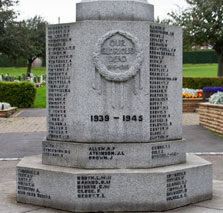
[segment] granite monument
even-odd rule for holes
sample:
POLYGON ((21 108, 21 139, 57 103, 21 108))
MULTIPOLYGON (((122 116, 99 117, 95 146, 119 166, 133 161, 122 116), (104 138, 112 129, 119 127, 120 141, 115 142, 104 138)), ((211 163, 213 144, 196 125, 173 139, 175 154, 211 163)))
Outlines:
POLYGON ((182 76, 182 28, 163 25, 154 23, 154 8, 145 0, 85 0, 77 4, 77 23, 52 25, 47 26, 47 33, 46 37, 47 45, 47 135, 42 144, 42 156, 25 157, 17 166, 17 201, 76 212, 119 211, 163 211, 212 198, 212 164, 198 157, 186 154, 185 142, 182 138, 182 102, 181 98, 182 76))

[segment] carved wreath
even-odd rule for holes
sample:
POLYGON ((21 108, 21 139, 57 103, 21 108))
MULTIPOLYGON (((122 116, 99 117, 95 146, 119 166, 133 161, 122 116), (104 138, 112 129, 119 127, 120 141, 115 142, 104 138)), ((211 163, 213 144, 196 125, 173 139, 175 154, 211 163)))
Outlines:
POLYGON ((119 82, 126 81, 135 76, 140 69, 143 61, 143 52, 139 44, 139 42, 137 38, 126 32, 117 30, 115 31, 111 31, 105 34, 103 37, 99 39, 96 45, 95 51, 93 53, 93 62, 95 66, 98 71, 106 80, 119 82), (116 34, 119 34, 125 37, 131 41, 135 45, 136 53, 136 58, 132 65, 127 71, 120 73, 116 73, 109 71, 105 65, 101 62, 100 58, 101 50, 102 46, 107 39, 111 37, 116 34))

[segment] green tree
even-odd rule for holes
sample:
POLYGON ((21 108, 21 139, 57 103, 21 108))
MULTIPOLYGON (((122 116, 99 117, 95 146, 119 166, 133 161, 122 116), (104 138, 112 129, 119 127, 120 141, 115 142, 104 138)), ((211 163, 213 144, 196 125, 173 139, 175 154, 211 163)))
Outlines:
POLYGON ((208 44, 212 46, 216 53, 218 57, 218 76, 223 76, 223 0, 186 0, 190 7, 177 13, 175 12, 170 12, 171 21, 174 25, 178 25, 183 27, 184 31, 184 42, 186 46, 198 45, 202 46, 208 44))
POLYGON ((10 47, 12 46, 11 43, 13 40, 12 38, 13 34, 10 34, 8 33, 8 29, 12 26, 17 14, 13 9, 13 5, 14 6, 19 2, 16 0, 0 0, 0 53, 5 53, 6 55, 10 55, 11 50, 10 47), (8 36, 10 35, 10 39, 8 36))
POLYGON ((10 29, 13 31, 17 30, 16 35, 16 40, 19 42, 14 46, 18 49, 15 51, 15 55, 18 56, 22 57, 27 59, 27 76, 30 76, 32 65, 32 64, 36 58, 41 57, 45 57, 45 29, 46 23, 42 17, 36 16, 35 17, 30 19, 19 22, 18 22, 10 29))

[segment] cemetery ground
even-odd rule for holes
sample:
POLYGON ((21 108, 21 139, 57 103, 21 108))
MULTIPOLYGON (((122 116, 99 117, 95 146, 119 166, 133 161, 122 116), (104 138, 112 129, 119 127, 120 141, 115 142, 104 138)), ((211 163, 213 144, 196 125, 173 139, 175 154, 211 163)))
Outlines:
MULTIPOLYGON (((21 109, 18 113, 7 119, 1 118, 0 121, 0 193, 0 213, 22 213, 26 212, 41 213, 66 212, 57 210, 29 205, 19 204, 16 203, 15 182, 16 177, 15 168, 20 159, 26 156, 37 155, 41 154, 41 143, 46 134, 46 109, 21 109)), ((167 212, 192 213, 214 213, 223 212, 223 169, 222 165, 223 155, 223 139, 213 134, 199 125, 199 118, 197 113, 183 113, 183 136, 187 141, 187 152, 196 154, 213 163, 214 195, 213 200, 202 202, 182 208, 169 211, 167 212)))
MULTIPOLYGON (((7 74, 11 75, 9 76, 19 77, 17 76, 22 76, 22 74, 26 74, 27 70, 27 68, 25 67, 17 67, 19 68, 13 67, 0 67, 0 74, 6 75, 7 74)), ((33 67, 32 69, 32 73, 34 76, 38 75, 42 75, 46 74, 46 72, 45 67, 33 67)))
MULTIPOLYGON (((184 64, 183 67, 183 76, 186 77, 216 77, 217 75, 217 64, 184 64)), ((11 76, 15 76, 18 77, 19 75, 26 74, 27 68, 25 67, 16 68, 14 67, 0 67, 0 74, 2 74, 6 75, 7 73, 11 76)), ((34 76, 38 75, 42 75, 46 74, 46 68, 44 67, 33 67, 32 69, 32 73, 34 76)))

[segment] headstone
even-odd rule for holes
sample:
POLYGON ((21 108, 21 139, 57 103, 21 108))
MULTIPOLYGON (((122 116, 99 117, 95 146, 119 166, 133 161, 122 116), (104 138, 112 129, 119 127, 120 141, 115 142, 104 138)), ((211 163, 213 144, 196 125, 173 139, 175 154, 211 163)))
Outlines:
POLYGON ((30 77, 30 83, 33 83, 34 82, 34 78, 32 77, 30 77))
POLYGON ((185 142, 182 138, 182 102, 181 98, 182 84, 182 29, 177 27, 155 24, 153 6, 148 4, 146 0, 130 0, 92 1, 88 0, 77 4, 77 23, 51 25, 47 26, 47 58, 48 62, 47 73, 48 90, 47 121, 47 136, 43 143, 42 157, 38 156, 24 158, 17 166, 17 201, 76 212, 119 211, 162 211, 186 205, 203 200, 211 199, 212 193, 212 167, 210 163, 195 156, 188 155, 186 160, 185 142))
POLYGON ((41 75, 40 78, 40 84, 44 83, 43 82, 43 75, 41 75))
POLYGON ((32 67, 41 67, 42 66, 42 62, 41 58, 36 58, 32 64, 32 67))
POLYGON ((0 81, 3 81, 3 78, 1 74, 0 77, 0 81))
POLYGON ((27 79, 26 78, 25 74, 22 74, 22 79, 23 81, 27 79))
POLYGON ((5 81, 9 81, 9 77, 10 77, 8 73, 5 75, 5 81))

